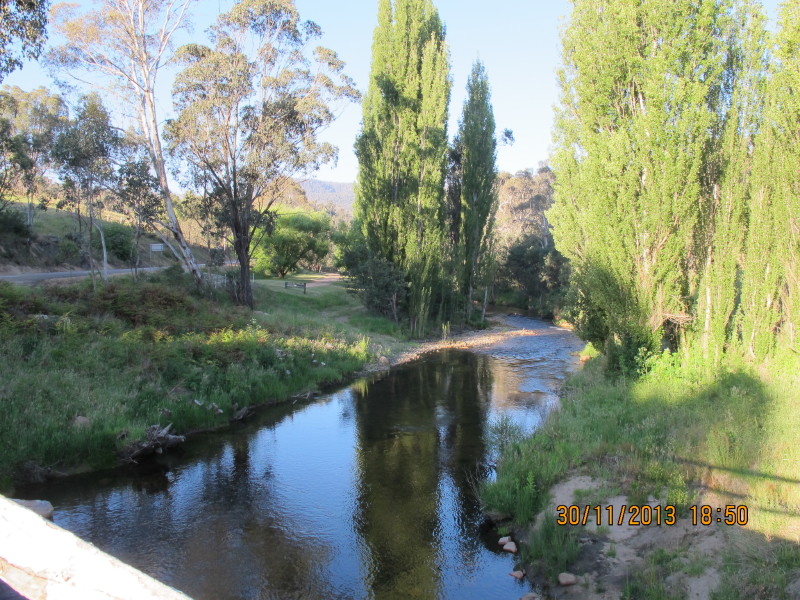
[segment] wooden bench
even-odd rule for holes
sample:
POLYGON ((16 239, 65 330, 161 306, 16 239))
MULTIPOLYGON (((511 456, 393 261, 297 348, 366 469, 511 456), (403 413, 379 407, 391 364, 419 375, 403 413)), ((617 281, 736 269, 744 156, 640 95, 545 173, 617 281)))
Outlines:
POLYGON ((302 288, 305 296, 306 292, 306 282, 292 282, 286 281, 284 285, 285 289, 288 288, 292 287, 297 288, 302 288))

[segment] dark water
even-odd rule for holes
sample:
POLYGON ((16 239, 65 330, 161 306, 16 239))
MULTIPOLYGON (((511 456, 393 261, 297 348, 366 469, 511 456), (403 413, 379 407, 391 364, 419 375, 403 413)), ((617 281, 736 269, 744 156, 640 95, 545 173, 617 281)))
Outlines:
POLYGON ((189 443, 183 456, 167 456, 150 475, 135 477, 122 473, 73 479, 25 493, 48 499, 56 506, 55 522, 121 559, 197 599, 338 598, 517 598, 528 589, 509 576, 515 558, 498 550, 494 534, 481 528, 482 515, 473 491, 475 482, 490 475, 488 439, 489 424, 506 414, 527 430, 534 428, 557 400, 553 391, 576 362, 571 353, 581 346, 571 334, 545 323, 519 317, 505 319, 518 332, 503 341, 475 352, 449 350, 431 354, 374 380, 363 380, 310 404, 282 407, 260 413, 256 421, 228 433, 208 435, 189 443))

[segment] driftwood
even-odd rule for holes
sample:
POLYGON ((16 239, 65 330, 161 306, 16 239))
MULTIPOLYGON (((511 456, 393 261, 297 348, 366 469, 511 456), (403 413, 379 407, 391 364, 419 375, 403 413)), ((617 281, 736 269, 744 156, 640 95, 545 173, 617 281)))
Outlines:
POLYGON ((237 411, 234 416, 229 420, 232 422, 242 422, 254 414, 254 410, 249 406, 245 406, 237 411))
POLYGON ((93 546, 5 497, 0 496, 0 579, 31 600, 62 600, 79 598, 83 600, 138 600, 145 598, 156 600, 190 600, 187 596, 161 583, 93 546))
POLYGON ((172 448, 184 442, 185 436, 169 434, 173 424, 170 424, 163 428, 158 425, 149 426, 146 430, 146 439, 142 441, 138 441, 131 444, 122 451, 121 457, 124 462, 136 463, 138 459, 154 454, 161 454, 167 449, 172 448))

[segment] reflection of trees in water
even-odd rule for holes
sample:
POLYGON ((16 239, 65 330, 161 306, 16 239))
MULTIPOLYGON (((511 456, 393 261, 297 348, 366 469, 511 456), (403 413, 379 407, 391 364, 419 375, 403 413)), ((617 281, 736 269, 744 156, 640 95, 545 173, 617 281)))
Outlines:
POLYGON ((485 453, 484 429, 488 409, 492 375, 487 357, 459 351, 448 351, 441 354, 441 360, 423 361, 400 368, 363 390, 355 390, 359 470, 357 530, 366 543, 366 563, 370 565, 369 584, 375 594, 381 597, 394 593, 401 597, 435 597, 440 586, 438 569, 446 558, 437 554, 441 538, 446 535, 458 535, 462 560, 469 561, 480 545, 474 525, 480 518, 480 509, 469 482, 485 453), (456 515, 442 515, 440 482, 452 481, 456 515), (455 532, 444 518, 456 521, 455 532))
POLYGON ((285 516, 275 514, 270 508, 277 504, 271 484, 269 466, 253 459, 258 447, 258 436, 232 436, 230 441, 217 451, 180 471, 178 481, 163 486, 168 477, 164 471, 126 481, 112 481, 97 493, 89 508, 69 520, 78 522, 81 535, 115 556, 197 599, 291 597, 336 598, 324 573, 324 566, 329 562, 330 548, 298 531, 287 531, 285 516))

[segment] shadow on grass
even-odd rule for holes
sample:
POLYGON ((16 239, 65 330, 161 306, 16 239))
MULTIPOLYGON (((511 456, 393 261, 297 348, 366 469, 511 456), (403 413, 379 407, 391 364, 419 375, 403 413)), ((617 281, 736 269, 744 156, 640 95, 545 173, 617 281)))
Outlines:
POLYGON ((747 540, 744 544, 761 548, 726 560, 737 566, 728 576, 751 594, 730 597, 780 598, 785 591, 780 582, 788 583, 780 564, 793 564, 800 551, 800 452, 797 442, 795 394, 792 386, 780 381, 765 381, 744 367, 720 371, 715 378, 697 378, 673 366, 664 367, 636 381, 606 379, 601 365, 589 363, 584 371, 573 376, 565 388, 562 406, 534 436, 510 448, 501 459, 495 483, 488 484, 481 493, 485 506, 494 511, 512 514, 518 522, 529 522, 547 504, 549 488, 575 470, 603 480, 618 482, 632 505, 644 503, 650 495, 676 507, 684 516, 693 503, 707 503, 747 505, 749 517, 748 528, 733 528, 747 540), (775 585, 763 584, 764 570, 771 570, 775 585), (766 557, 774 555, 783 558, 770 562, 766 557))

